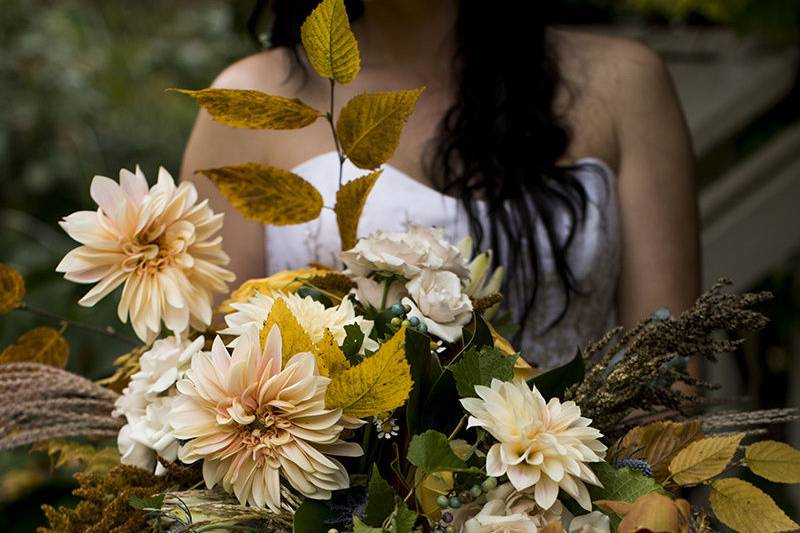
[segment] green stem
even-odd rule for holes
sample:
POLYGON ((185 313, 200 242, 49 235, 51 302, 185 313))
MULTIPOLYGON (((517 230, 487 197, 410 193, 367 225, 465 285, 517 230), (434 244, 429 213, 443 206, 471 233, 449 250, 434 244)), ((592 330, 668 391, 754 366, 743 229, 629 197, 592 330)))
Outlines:
POLYGON ((14 310, 22 311, 26 311, 34 314, 57 322, 61 324, 63 329, 69 326, 105 335, 113 338, 132 347, 137 347, 142 344, 118 333, 115 329, 110 326, 102 327, 73 320, 39 308, 33 307, 23 302, 18 305, 14 310))
POLYGON ((388 297, 389 291, 391 285, 394 280, 391 278, 387 278, 384 282, 384 286, 381 305, 381 311, 385 310, 388 297))
POLYGON ((330 81, 330 109, 326 116, 330 126, 339 160, 339 167, 338 184, 340 188, 342 186, 343 172, 343 166, 346 159, 345 155, 344 155, 340 146, 333 119, 334 111, 334 104, 335 100, 334 95, 335 82, 332 78, 330 81))

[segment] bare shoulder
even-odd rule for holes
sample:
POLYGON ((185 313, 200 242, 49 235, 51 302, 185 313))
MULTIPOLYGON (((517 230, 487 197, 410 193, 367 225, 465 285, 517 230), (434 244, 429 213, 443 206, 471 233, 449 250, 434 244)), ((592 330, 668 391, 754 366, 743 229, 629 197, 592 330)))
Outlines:
POLYGON ((591 33, 557 29, 553 30, 559 62, 565 79, 588 87, 589 90, 601 96, 606 103, 629 107, 632 98, 636 100, 649 99, 661 93, 672 91, 672 83, 665 64, 656 51, 637 40, 591 33))
POLYGON ((292 63, 291 52, 284 48, 276 48, 252 54, 228 66, 217 76, 212 85, 213 87, 229 89, 250 89, 277 94, 291 93, 296 90, 296 78, 292 63))

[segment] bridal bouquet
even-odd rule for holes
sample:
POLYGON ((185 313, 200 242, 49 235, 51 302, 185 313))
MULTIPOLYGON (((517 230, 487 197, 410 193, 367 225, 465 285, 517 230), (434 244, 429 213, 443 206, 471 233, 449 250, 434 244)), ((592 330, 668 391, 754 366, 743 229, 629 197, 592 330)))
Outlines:
MULTIPOLYGON (((330 123, 341 164, 349 158, 365 175, 339 185, 335 206, 326 206, 314 186, 290 171, 256 163, 201 170, 247 218, 267 224, 298 224, 316 219, 324 208, 334 210, 341 238, 343 269, 318 265, 246 281, 228 294, 232 274, 218 234, 223 222, 189 182, 178 185, 164 168, 151 187, 141 171, 121 170, 118 181, 97 175, 89 191, 98 208, 65 216, 61 227, 79 243, 56 267, 70 281, 94 285, 78 303, 89 307, 121 287, 117 318, 130 322, 140 341, 116 360, 116 373, 97 383, 65 370, 69 349, 62 330, 81 324, 64 321, 60 330, 44 326, 33 329, 0 353, 0 449, 29 445, 79 469, 76 508, 43 506, 51 527, 41 531, 84 532, 170 531, 423 532, 446 533, 534 532, 607 533, 711 531, 717 521, 741 532, 777 532, 799 528, 766 493, 734 474, 745 470, 775 483, 800 483, 800 452, 778 441, 753 441, 759 426, 793 418, 796 410, 702 415, 702 391, 710 386, 687 373, 687 358, 710 360, 735 348, 739 341, 717 335, 717 331, 757 329, 767 320, 749 308, 768 296, 727 294, 721 282, 679 318, 661 311, 630 330, 615 329, 558 368, 542 371, 531 367, 491 323, 501 300, 502 268, 492 270, 489 250, 472 257, 472 242, 449 243, 437 229, 415 226, 401 233, 378 232, 358 239, 359 216, 423 89, 356 95, 335 118, 299 101, 248 90, 186 90, 215 120, 237 128, 299 129, 323 117, 330 123), (701 488, 692 505, 682 496, 691 486, 701 488), (221 293, 227 299, 215 310, 214 298, 221 293)), ((312 67, 335 86, 355 79, 360 55, 341 0, 323 0, 302 26, 302 41, 312 67)), ((26 308, 24 278, 5 264, 0 269, 0 313, 26 308)))

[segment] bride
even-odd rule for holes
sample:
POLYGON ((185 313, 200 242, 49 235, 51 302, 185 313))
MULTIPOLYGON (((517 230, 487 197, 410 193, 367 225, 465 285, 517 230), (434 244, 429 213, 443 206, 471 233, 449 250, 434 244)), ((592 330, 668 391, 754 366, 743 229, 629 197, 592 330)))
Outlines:
MULTIPOLYGON (((387 164, 370 197, 358 230, 361 237, 375 230, 402 231, 411 223, 438 226, 453 243, 471 234, 477 251, 492 247, 496 261, 506 267, 505 305, 522 328, 515 342, 527 360, 546 369, 571 359, 577 347, 599 336, 614 324, 630 325, 662 306, 678 312, 695 300, 699 290, 697 219, 690 146, 684 120, 666 69, 654 52, 631 41, 547 27, 549 2, 480 2, 452 0, 357 0, 345 2, 361 54, 361 72, 354 82, 335 87, 334 115, 355 94, 426 86, 402 135, 399 148, 387 164)), ((318 121, 305 129, 279 132, 232 129, 214 122, 201 110, 185 152, 182 177, 194 182, 216 210, 225 212, 224 245, 239 281, 314 262, 335 266, 339 244, 333 214, 326 210, 318 221, 297 226, 267 227, 243 219, 197 170, 254 161, 294 170, 320 189, 328 205, 333 205, 339 164, 327 121, 318 121)), ((300 99, 318 109, 329 109, 330 84, 315 76, 300 47, 299 26, 318 0, 277 0, 259 3, 251 21, 271 17, 270 48, 231 65, 215 79, 215 87, 249 89, 300 99), (275 12, 261 13, 271 3, 275 12)), ((358 169, 346 163, 344 180, 359 176, 358 169)))

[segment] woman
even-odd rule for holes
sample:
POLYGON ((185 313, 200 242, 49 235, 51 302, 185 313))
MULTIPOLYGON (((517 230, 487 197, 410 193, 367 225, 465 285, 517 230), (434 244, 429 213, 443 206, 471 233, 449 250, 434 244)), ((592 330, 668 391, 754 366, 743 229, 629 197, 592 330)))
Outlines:
MULTIPOLYGON (((346 2, 361 54, 361 72, 353 83, 336 87, 335 114, 354 94, 427 86, 368 203, 359 231, 362 236, 374 228, 401 229, 407 221, 441 226, 452 239, 472 233, 480 250, 491 246, 507 269, 506 302, 518 323, 525 325, 518 340, 526 359, 546 368, 571 359, 577 347, 595 338, 617 322, 628 326, 663 306, 679 312, 693 301, 699 290, 697 222, 690 145, 684 120, 667 72, 655 52, 631 41, 548 28, 546 2, 477 2, 453 0, 376 0, 346 2)), ((286 132, 240 130, 221 126, 201 111, 185 153, 182 177, 193 181, 216 209, 226 212, 224 242, 239 280, 263 276, 266 272, 335 258, 339 239, 320 226, 269 228, 244 220, 196 169, 256 161, 294 170, 322 188, 331 187, 339 168, 328 124, 321 120, 306 129, 286 132)), ((276 0, 271 49, 246 58, 224 70, 213 86, 250 89, 297 98, 318 109, 329 108, 330 84, 316 76, 301 51, 296 54, 300 25, 317 0, 276 0)), ((351 166, 346 177, 359 175, 351 166)))

